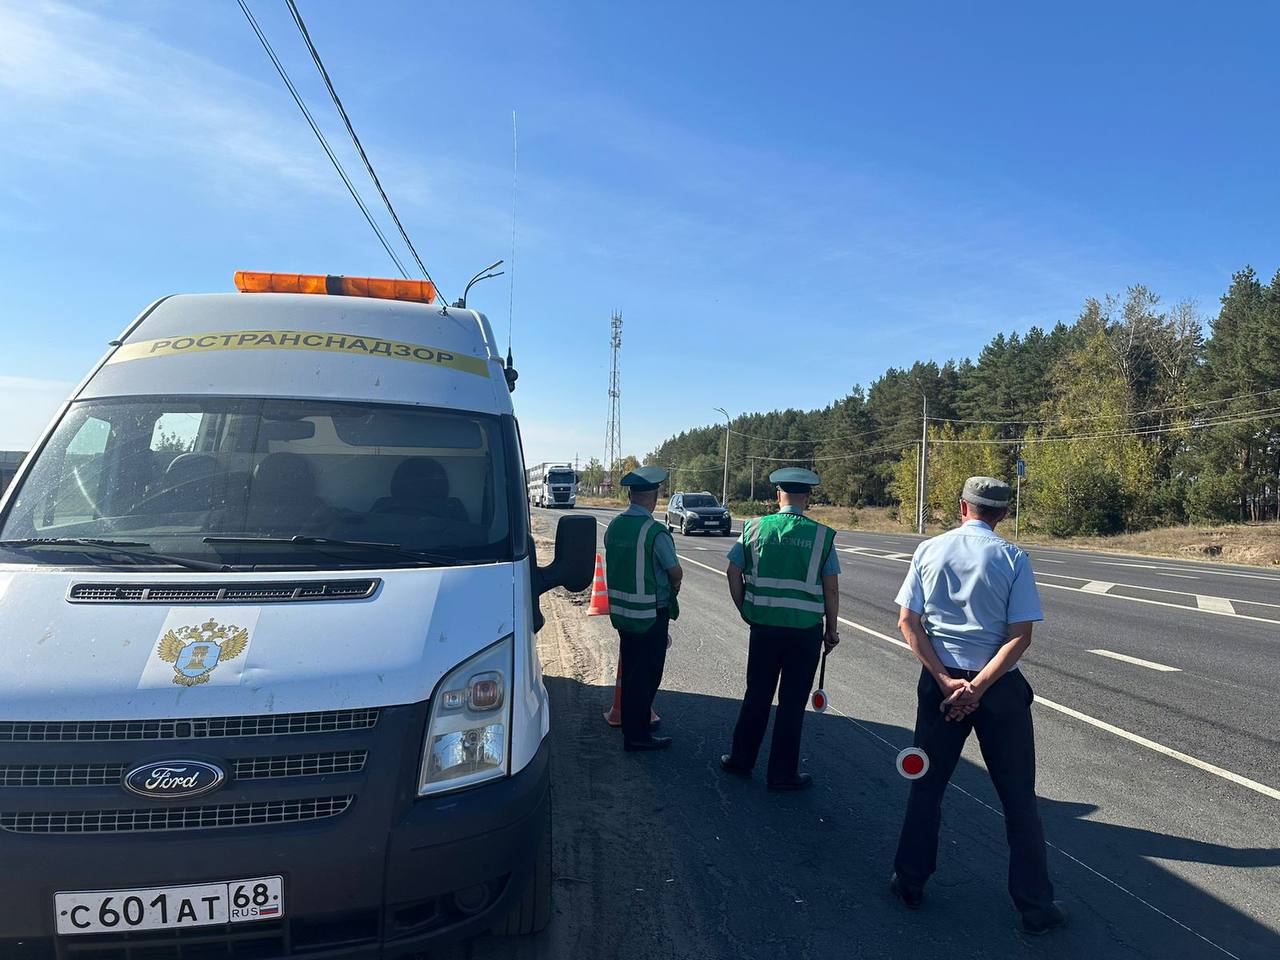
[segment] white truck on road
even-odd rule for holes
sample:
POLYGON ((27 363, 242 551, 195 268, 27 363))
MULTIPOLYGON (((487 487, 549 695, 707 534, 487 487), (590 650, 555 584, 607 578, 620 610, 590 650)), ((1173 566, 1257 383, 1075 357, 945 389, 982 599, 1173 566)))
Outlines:
POLYGON ((576 507, 577 475, 571 465, 545 462, 525 469, 529 503, 541 507, 576 507))

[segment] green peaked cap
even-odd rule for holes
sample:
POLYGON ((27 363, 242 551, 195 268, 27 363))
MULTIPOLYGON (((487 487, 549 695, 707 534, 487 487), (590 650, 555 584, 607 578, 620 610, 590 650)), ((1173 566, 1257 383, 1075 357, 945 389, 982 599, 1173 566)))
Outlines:
POLYGON ((769 476, 769 481, 780 487, 788 493, 806 493, 814 486, 818 485, 820 481, 818 474, 808 469, 796 467, 787 467, 773 471, 769 476))
POLYGON ((668 479, 668 471, 660 466, 643 466, 632 471, 623 476, 620 482, 622 486, 629 488, 637 492, 646 492, 658 489, 661 484, 668 479))

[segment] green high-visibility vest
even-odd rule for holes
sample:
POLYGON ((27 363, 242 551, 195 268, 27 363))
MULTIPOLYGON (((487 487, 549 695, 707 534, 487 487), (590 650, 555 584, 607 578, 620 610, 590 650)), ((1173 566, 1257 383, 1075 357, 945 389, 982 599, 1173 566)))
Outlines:
POLYGON ((824 614, 823 590, 821 572, 834 543, 835 531, 799 514, 781 513, 746 522, 742 536, 744 555, 744 600, 742 612, 745 619, 751 624, 805 629, 821 624, 824 614))
MULTIPOLYGON (((632 632, 644 632, 654 625, 658 613, 656 577, 653 567, 654 545, 660 536, 670 537, 669 531, 651 516, 624 515, 617 516, 609 525, 605 534, 606 576, 611 620, 615 629, 632 632)), ((669 602, 669 610, 672 620, 679 615, 673 594, 669 602)))

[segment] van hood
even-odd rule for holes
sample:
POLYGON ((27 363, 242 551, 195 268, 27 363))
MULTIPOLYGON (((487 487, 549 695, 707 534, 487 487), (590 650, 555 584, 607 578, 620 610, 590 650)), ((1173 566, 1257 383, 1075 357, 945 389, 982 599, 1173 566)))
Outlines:
POLYGON ((43 567, 0 567, 0 720, 39 721, 157 719, 306 712, 398 705, 426 700, 442 676, 462 660, 514 631, 514 563, 444 568, 253 573, 202 577, 193 574, 88 571, 43 567), (381 581, 368 599, 251 604, 189 604, 67 601, 72 584, 181 584, 369 580, 381 581))

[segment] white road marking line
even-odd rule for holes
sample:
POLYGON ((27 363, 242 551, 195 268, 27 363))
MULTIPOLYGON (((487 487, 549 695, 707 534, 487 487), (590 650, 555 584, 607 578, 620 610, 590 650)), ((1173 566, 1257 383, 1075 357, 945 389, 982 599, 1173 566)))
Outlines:
POLYGON ((1235 610, 1231 600, 1214 596, 1197 595, 1196 598, 1198 610, 1206 611, 1231 615, 1235 615, 1235 610))
POLYGON ((1133 664, 1162 672, 1181 672, 1182 669, 1139 658, 1103 649, 1092 649, 1087 652, 1105 657, 1133 664))
POLYGON ((708 565, 688 557, 678 554, 679 559, 680 559, 723 576, 727 575, 725 571, 708 565))
MULTIPOLYGON (((1224 779, 1273 799, 1280 800, 1280 790, 1204 761, 1066 706, 1036 695, 1035 702, 1102 730, 1173 759, 1224 779)), ((872 636, 909 649, 909 645, 898 639, 840 617, 840 622, 872 636)))
POLYGON ((1198 573, 1203 576, 1223 576, 1280 582, 1280 577, 1272 575, 1238 572, 1239 571, 1203 569, 1196 567, 1162 565, 1158 564, 1099 560, 1091 560, 1092 563, 1157 570, 1173 570, 1198 573))
POLYGON ((1064 564, 1068 561, 1050 559, 1050 558, 1035 556, 1037 557, 1033 557, 1035 563, 1047 563, 1064 564))
MULTIPOLYGON (((1206 604, 1198 608, 1204 610, 1217 610, 1224 613, 1234 613, 1234 609, 1216 605, 1214 601, 1221 601, 1232 604, 1237 603, 1251 604, 1257 606, 1280 608, 1280 604, 1256 600, 1249 600, 1237 598, 1224 598, 1208 595, 1206 604)), ((1127 588, 1186 597, 1197 597, 1198 595, 1188 590, 1179 590, 1152 587, 1147 585, 1127 584, 1118 584, 1127 588)), ((1041 575, 1061 579, 1084 580, 1085 578, 1062 574, 1044 573, 1041 575)), ((1122 595, 1106 594, 1117 599, 1136 599, 1122 595)), ((1171 574, 1161 574, 1168 576, 1178 576, 1171 574)))
MULTIPOLYGON (((1171 922, 1234 960, 1242 960, 1237 956, 1135 893, 1050 841, 1046 840, 1046 845, 1096 877, 1104 881, 1171 922)), ((843 713, 834 707, 828 707, 830 713, 848 720, 869 736, 887 745, 892 751, 896 752, 901 748, 867 727, 853 717, 843 713)), ((1004 820, 1004 813, 954 782, 949 783, 949 788, 957 791, 1004 820)))
MULTIPOLYGON (((1197 610, 1203 613, 1272 624, 1280 623, 1279 619, 1247 615, 1224 609, 1216 609, 1211 606, 1192 606, 1141 597, 1135 597, 1106 592, 1118 585, 1101 581, 1089 581, 1082 587, 1059 584, 1037 579, 1037 586, 1106 596, 1111 599, 1156 605, 1183 610, 1197 610)), ((1178 591, 1152 587, 1122 584, 1137 589, 1189 597, 1197 595, 1184 591, 1178 591)), ((909 564, 910 558, 899 554, 898 557, 861 553, 867 559, 889 560, 909 564)), ((1241 603, 1280 608, 1280 604, 1235 599, 1224 601, 1230 603, 1241 603)), ((1043 573, 1043 576, 1080 580, 1085 578, 1062 574, 1043 573)), ((1206 598, 1211 601, 1224 598, 1206 598)))
POLYGON ((856 552, 861 556, 867 559, 888 560, 903 563, 911 563, 911 556, 903 554, 878 554, 865 550, 861 550, 856 552))
POLYGON ((1239 785, 1275 800, 1280 800, 1280 790, 1258 782, 1176 750, 1070 708, 1036 695, 1035 701, 1057 711, 1171 758, 1239 785))
MULTIPOLYGON (((1112 594, 1106 594, 1109 598, 1114 599, 1162 606, 1187 611, 1230 617, 1269 624, 1280 624, 1280 620, 1237 613, 1229 613, 1224 610, 1203 609, 1180 604, 1146 598, 1112 594)), ((1078 588, 1052 583, 1037 580, 1037 586, 1080 592, 1078 588)), ((1154 588, 1140 588, 1144 589, 1156 589, 1154 588)))
MULTIPOLYGON (((1118 727, 1035 694, 1035 702, 1170 758, 1222 778, 1273 799, 1280 800, 1280 790, 1253 780, 1118 727)), ((839 622, 871 636, 910 650, 906 642, 839 616, 839 622)), ((680 558, 723 576, 724 572, 686 557, 680 558)), ((1167 606, 1179 606, 1158 601, 1145 601, 1167 606)))
POLYGON ((1198 576, 1166 572, 1167 571, 1156 570, 1154 574, 1174 578, 1187 579, 1191 579, 1195 580, 1202 579, 1198 576))

